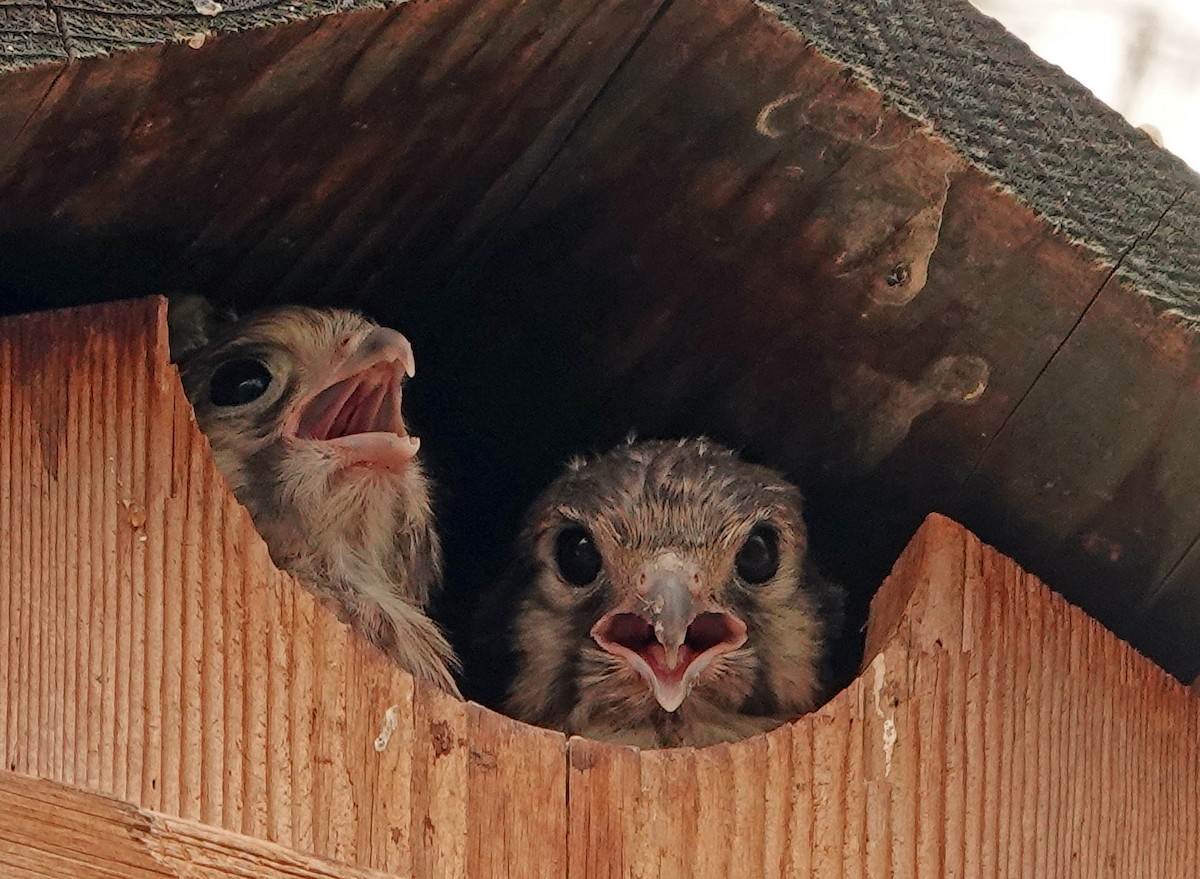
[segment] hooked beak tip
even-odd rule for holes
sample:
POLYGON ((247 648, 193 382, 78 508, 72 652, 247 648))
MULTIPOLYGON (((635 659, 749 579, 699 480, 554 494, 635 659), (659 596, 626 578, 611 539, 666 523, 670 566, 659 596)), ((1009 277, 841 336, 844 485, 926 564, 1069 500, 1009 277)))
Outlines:
POLYGON ((687 695, 687 688, 683 687, 676 687, 669 690, 655 688, 654 695, 656 700, 663 709, 669 713, 672 713, 679 709, 687 695))

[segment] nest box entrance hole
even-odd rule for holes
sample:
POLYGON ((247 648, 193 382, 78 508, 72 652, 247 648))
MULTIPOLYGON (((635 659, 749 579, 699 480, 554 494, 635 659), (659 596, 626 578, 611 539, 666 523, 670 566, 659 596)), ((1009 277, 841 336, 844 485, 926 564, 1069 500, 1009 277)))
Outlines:
MULTIPOLYGON (((617 2, 438 0, 246 32, 5 75, 0 90, 0 206, 0 285, 9 311, 190 289, 241 308, 287 301, 357 306, 412 338, 422 370, 410 391, 410 415, 440 476, 451 566, 445 616, 461 631, 477 585, 497 575, 520 510, 571 453, 610 446, 632 430, 644 437, 707 434, 785 472, 806 491, 814 555, 855 597, 852 616, 862 621, 868 598, 927 512, 950 512, 1134 641, 1135 609, 1162 583, 1200 529, 1182 491, 1161 498, 1153 479, 1136 480, 1140 435, 1115 444, 1111 474, 1081 454, 1052 457, 1033 475, 1026 463, 1042 449, 1078 449, 1077 412, 1056 417, 1079 363, 1062 356, 1062 377, 1045 371, 1111 276, 928 128, 890 106, 882 93, 791 28, 779 12, 735 0, 617 2), (1109 491, 1114 509, 1080 509, 1086 484, 1109 491), (1125 502, 1139 504, 1139 528, 1126 528, 1125 502)), ((1096 346, 1125 326, 1094 314, 1096 346)), ((1198 657, 1183 648, 1174 651, 1177 674, 1198 657)))

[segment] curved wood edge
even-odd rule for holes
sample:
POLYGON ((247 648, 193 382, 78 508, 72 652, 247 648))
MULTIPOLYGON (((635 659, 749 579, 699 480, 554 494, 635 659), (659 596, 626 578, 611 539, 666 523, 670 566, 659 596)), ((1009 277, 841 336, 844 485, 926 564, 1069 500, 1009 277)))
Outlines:
POLYGON ((978 542, 961 526, 940 514, 931 514, 907 546, 871 603, 863 667, 864 672, 878 656, 899 642, 908 650, 933 647, 962 650, 969 646, 970 634, 964 627, 967 601, 973 588, 980 588, 978 583, 964 581, 964 571, 973 545, 978 547, 978 542))
POLYGON ((522 876, 562 875, 565 853, 565 741, 561 735, 526 727, 422 685, 389 664, 272 564, 265 546, 217 471, 167 353, 164 299, 158 297, 0 320, 0 621, 0 679, 0 744, 4 767, 357 866, 422 876, 459 876, 522 867, 522 876))
POLYGON ((1194 782, 1200 766, 1200 712, 1193 698, 1173 678, 957 524, 935 514, 925 521, 874 600, 862 674, 820 710, 761 737, 706 749, 640 753, 574 738, 570 742, 570 826, 572 878, 650 875, 666 877, 780 876, 935 877, 954 875, 1183 877, 1200 869, 1200 796, 1194 782))
POLYGON ((865 672, 822 709, 766 735, 710 749, 639 752, 534 729, 419 685, 390 667, 270 563, 265 548, 216 471, 166 354, 163 299, 17 317, 0 326, 0 603, 1 739, 4 767, 349 864, 415 876, 725 877, 731 875, 936 876, 1009 869, 1017 875, 1199 875, 1198 711, 1181 685, 951 521, 935 515, 923 526, 875 600, 865 672))

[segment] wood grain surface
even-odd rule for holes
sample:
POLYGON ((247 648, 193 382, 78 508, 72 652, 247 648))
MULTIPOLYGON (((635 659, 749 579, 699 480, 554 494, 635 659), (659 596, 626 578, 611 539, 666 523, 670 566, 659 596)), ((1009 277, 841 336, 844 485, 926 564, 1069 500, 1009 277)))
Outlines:
POLYGON ((73 879, 304 879, 384 879, 391 874, 355 868, 197 822, 142 809, 119 800, 0 769, 0 868, 7 879, 47 879, 64 876, 73 879))
POLYGON ((218 474, 167 356, 162 299, 8 319, 0 328, 0 445, 0 649, 0 740, 6 769, 117 797, 133 804, 359 866, 418 876, 463 876, 485 863, 491 876, 528 861, 523 840, 559 838, 546 868, 513 875, 551 875, 564 857, 566 774, 563 737, 534 730, 423 688, 391 667, 273 565, 251 522, 218 474), (477 834, 495 826, 503 815, 503 834, 482 842, 477 834))
POLYGON ((533 729, 421 686, 384 663, 270 562, 264 547, 213 467, 166 355, 162 301, 144 301, 0 320, 0 738, 0 866, 44 877, 75 856, 94 875, 356 876, 373 869, 404 877, 693 877, 764 876, 921 877, 1178 877, 1199 873, 1200 711, 1182 685, 948 518, 929 517, 875 598, 862 674, 822 709, 768 734, 717 748, 640 752, 533 729), (202 849, 206 872, 188 872, 202 849))
POLYGON ((338 297, 344 301, 397 304, 432 290, 526 191, 658 9, 663 0, 606 0, 582 4, 564 0, 437 0, 355 12, 210 40, 198 50, 176 42, 109 59, 90 59, 65 66, 57 78, 41 68, 0 77, 0 122, 15 121, 0 131, 0 248, 13 254, 0 283, 20 289, 32 283, 47 304, 159 293, 184 286, 254 302, 338 297))

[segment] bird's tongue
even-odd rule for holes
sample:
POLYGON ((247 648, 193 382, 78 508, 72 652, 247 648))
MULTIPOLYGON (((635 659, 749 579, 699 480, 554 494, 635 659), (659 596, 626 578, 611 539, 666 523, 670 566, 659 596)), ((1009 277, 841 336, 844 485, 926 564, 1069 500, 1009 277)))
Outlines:
POLYGON ((740 646, 745 640, 745 625, 726 613, 703 613, 694 618, 688 626, 684 641, 673 652, 659 642, 652 625, 639 615, 623 613, 610 615, 595 628, 594 637, 605 650, 624 657, 651 687, 658 702, 666 711, 675 711, 686 697, 698 673, 718 656, 740 646))
POLYGON ((393 363, 379 363, 361 372, 335 383, 317 394, 303 409, 296 433, 297 437, 328 442, 344 455, 349 465, 373 466, 391 470, 401 470, 409 463, 419 448, 419 439, 407 435, 401 415, 401 376, 393 363))

